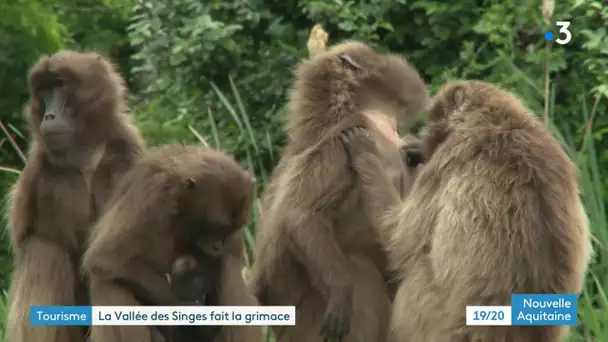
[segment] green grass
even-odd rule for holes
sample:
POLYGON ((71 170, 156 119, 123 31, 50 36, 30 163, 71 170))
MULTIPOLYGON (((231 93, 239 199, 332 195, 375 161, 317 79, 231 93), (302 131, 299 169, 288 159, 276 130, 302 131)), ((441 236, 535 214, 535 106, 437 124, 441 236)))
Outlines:
MULTIPOLYGON (((578 165, 580 172, 580 179, 581 197, 586 209, 591 225, 595 255, 594 261, 590 266, 585 285, 578 302, 579 310, 579 325, 572 332, 569 342, 608 341, 608 254, 606 250, 608 243, 608 234, 606 212, 597 156, 593 143, 587 142, 583 150, 567 142, 563 135, 554 126, 550 124, 557 138, 562 142, 570 156, 578 165)), ((262 167, 263 163, 260 154, 263 146, 272 153, 273 147, 268 145, 271 140, 268 134, 263 141, 258 141, 251 127, 249 117, 241 100, 234 83, 230 80, 232 95, 237 105, 232 104, 224 94, 214 84, 212 87, 239 128, 242 135, 247 138, 249 144, 246 148, 246 160, 242 162, 252 173, 256 174, 260 188, 264 188, 268 179, 268 172, 262 167)), ((259 196, 254 203, 254 213, 252 221, 245 229, 246 235, 246 252, 248 263, 252 262, 252 254, 259 218, 259 196)), ((208 114, 211 125, 211 133, 209 139, 204 137, 192 127, 189 127, 192 133, 205 145, 219 149, 223 148, 214 115, 210 110, 208 114)), ((0 301, 0 336, 3 336, 6 321, 5 292, 0 301)), ((587 103, 580 104, 586 121, 592 117, 587 103)), ((266 328, 262 342, 274 341, 272 333, 266 328)), ((14 172, 19 170, 0 168, 0 171, 14 172)), ((551 112, 554 106, 550 100, 551 112)), ((587 140, 592 132, 587 133, 587 140)), ((10 133, 5 132, 11 140, 10 133)))

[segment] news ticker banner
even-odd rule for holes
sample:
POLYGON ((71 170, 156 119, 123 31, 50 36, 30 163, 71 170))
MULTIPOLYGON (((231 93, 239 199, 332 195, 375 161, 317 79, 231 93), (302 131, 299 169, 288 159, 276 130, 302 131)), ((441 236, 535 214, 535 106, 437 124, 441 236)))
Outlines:
POLYGON ((466 306, 466 325, 473 326, 532 326, 536 325, 541 326, 572 326, 577 324, 577 298, 576 294, 513 294, 511 300, 511 306, 466 306))
POLYGON ((175 325, 184 326, 235 326, 239 325, 262 326, 295 326, 295 306, 177 306, 173 307, 167 306, 31 306, 30 311, 30 325, 35 326, 101 326, 105 325, 112 326, 162 325, 169 326, 175 325))
MULTIPOLYGON (((59 326, 124 325, 128 326, 143 325, 184 325, 232 326, 241 325, 264 326, 294 326, 296 323, 295 306, 183 306, 177 307, 155 306, 31 306, 30 311, 30 324, 34 326, 59 326)), ((577 325, 577 296, 573 294, 512 294, 511 306, 466 306, 466 325, 484 326, 577 325)))

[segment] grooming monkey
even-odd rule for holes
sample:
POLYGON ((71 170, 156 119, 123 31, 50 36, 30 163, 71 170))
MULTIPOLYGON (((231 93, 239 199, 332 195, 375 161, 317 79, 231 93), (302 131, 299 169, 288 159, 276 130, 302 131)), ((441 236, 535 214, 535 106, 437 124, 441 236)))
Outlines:
POLYGON ((9 293, 9 308, 6 340, 13 342, 83 342, 87 329, 83 327, 51 326, 30 326, 29 306, 76 305, 88 305, 87 286, 78 271, 82 250, 90 228, 119 178, 128 170, 145 148, 143 140, 127 114, 124 82, 109 61, 99 54, 62 50, 53 55, 41 57, 29 74, 30 101, 27 114, 32 140, 26 166, 10 194, 9 226, 15 255, 15 268, 9 293))
MULTIPOLYGON (((405 197, 411 186, 417 172, 418 165, 423 162, 423 157, 420 139, 411 134, 407 134, 400 140, 396 127, 396 121, 392 118, 384 116, 377 116, 374 123, 380 132, 387 138, 394 143, 399 145, 405 166, 405 170, 395 166, 388 168, 389 176, 400 190, 401 196, 405 197)), ((328 39, 328 34, 323 28, 321 24, 316 24, 312 29, 307 44, 307 49, 311 58, 313 58, 321 53, 325 52, 328 39)), ((395 159, 389 158, 396 161, 395 155, 395 159)))
POLYGON ((382 341, 386 332, 391 296, 387 287, 386 260, 373 228, 359 206, 360 196, 355 175, 350 169, 340 137, 341 132, 350 127, 363 125, 373 131, 387 168, 393 167, 404 170, 397 139, 391 142, 380 130, 387 126, 396 131, 396 119, 407 123, 425 106, 428 96, 426 86, 414 69, 401 57, 377 54, 364 44, 351 42, 338 45, 303 62, 297 67, 295 87, 291 97, 288 128, 289 142, 278 165, 274 171, 264 199, 262 219, 257 235, 256 254, 252 275, 252 286, 262 305, 296 305, 297 326, 275 329, 278 342, 307 341, 382 341))
POLYGON ((460 81, 444 85, 435 97, 429 115, 425 145, 429 159, 416 180, 407 199, 402 203, 386 177, 380 177, 381 163, 375 155, 374 137, 363 128, 349 130, 342 136, 367 195, 363 197, 370 218, 380 218, 376 224, 383 226, 391 264, 399 273, 401 282, 395 301, 389 341, 426 341, 558 342, 567 334, 567 326, 515 326, 493 327, 465 325, 465 306, 509 305, 512 293, 535 293, 544 294, 577 293, 581 291, 591 251, 588 221, 579 197, 575 166, 543 123, 528 110, 516 97, 494 85, 478 81, 460 81))
MULTIPOLYGON (((253 180, 234 160, 221 152, 194 146, 172 145, 149 153, 124 176, 120 185, 122 190, 113 194, 111 204, 92 231, 89 246, 83 259, 83 268, 90 278, 91 305, 147 305, 170 306, 193 304, 179 300, 164 275, 171 270, 175 254, 179 257, 191 253, 192 243, 202 241, 226 241, 225 248, 219 267, 218 278, 213 282, 219 305, 258 305, 246 287, 240 273, 244 261, 242 257, 242 228, 248 221, 252 204, 253 180)), ((152 335, 156 329, 144 326, 95 326, 91 329, 92 342, 141 342, 152 341, 152 335)), ((261 335, 260 327, 236 326, 221 329, 215 341, 229 342, 252 341, 258 342, 261 335)), ((171 342, 171 333, 182 328, 168 327, 157 327, 171 342)))

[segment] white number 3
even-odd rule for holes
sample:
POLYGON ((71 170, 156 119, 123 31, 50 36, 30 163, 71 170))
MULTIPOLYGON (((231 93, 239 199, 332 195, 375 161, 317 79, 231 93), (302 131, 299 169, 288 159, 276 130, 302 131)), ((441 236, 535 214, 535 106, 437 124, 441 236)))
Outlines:
POLYGON ((571 33, 568 29, 569 25, 570 27, 570 22, 568 21, 557 21, 556 24, 560 29, 559 28, 559 33, 561 34, 565 34, 565 38, 563 39, 562 40, 561 36, 556 39, 556 43, 563 45, 569 43, 572 37, 571 33))

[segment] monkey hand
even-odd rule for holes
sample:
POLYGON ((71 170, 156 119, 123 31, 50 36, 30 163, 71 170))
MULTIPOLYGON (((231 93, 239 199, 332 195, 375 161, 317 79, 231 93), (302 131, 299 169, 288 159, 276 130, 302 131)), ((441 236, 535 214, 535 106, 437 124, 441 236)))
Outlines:
POLYGON ((350 322, 352 311, 352 294, 351 290, 342 290, 334 292, 329 300, 329 301, 323 324, 321 330, 321 335, 325 342, 341 342, 350 331, 350 322))
POLYGON ((363 154, 369 153, 375 155, 379 153, 377 148, 375 139, 369 130, 362 126, 357 126, 346 129, 342 132, 340 137, 347 153, 352 161, 355 161, 363 154))
POLYGON ((424 164, 425 160, 425 153, 423 144, 419 141, 414 141, 403 144, 401 149, 403 154, 404 154, 407 166, 411 168, 416 168, 419 164, 424 164))

